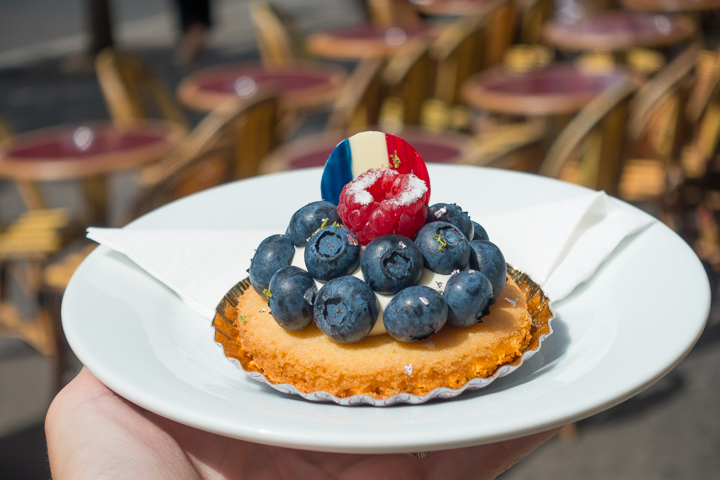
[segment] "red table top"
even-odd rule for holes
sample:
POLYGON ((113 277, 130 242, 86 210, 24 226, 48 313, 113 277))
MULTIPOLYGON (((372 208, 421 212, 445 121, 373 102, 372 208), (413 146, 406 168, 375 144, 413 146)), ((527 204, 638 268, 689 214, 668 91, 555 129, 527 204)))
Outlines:
POLYGON ((345 80, 345 73, 341 70, 333 67, 307 66, 281 67, 270 70, 258 65, 231 65, 196 72, 182 81, 178 88, 178 94, 182 102, 188 106, 199 110, 208 111, 229 100, 251 98, 257 94, 272 91, 278 93, 284 106, 292 108, 308 107, 325 103, 333 98, 345 80))
POLYGON ((470 15, 480 13, 487 4, 491 3, 496 0, 410 0, 421 12, 433 15, 470 15))
POLYGON ((415 28, 405 27, 394 27, 384 28, 371 25, 361 25, 319 32, 312 34, 308 37, 307 48, 315 55, 328 58, 342 59, 384 58, 393 54, 411 39, 423 36, 433 36, 433 30, 428 27, 419 27, 415 28))
POLYGON ((39 130, 18 135, 0 144, 0 175, 10 178, 33 180, 51 180, 96 175, 134 167, 156 159, 168 151, 182 139, 182 129, 167 122, 151 121, 132 126, 118 127, 110 123, 101 122, 73 125, 66 125, 39 130))
POLYGON ((596 12, 590 17, 579 20, 573 23, 565 23, 556 19, 546 23, 543 29, 543 41, 560 48, 570 50, 586 50, 590 49, 607 50, 623 50, 636 47, 656 47, 672 45, 691 36, 695 30, 693 22, 687 17, 677 14, 659 14, 625 11, 596 12))
POLYGON ((720 0, 620 0, 620 3, 626 8, 631 10, 650 11, 679 12, 686 12, 712 10, 720 8, 720 0))
POLYGON ((464 98, 472 105, 482 109, 501 113, 523 115, 545 115, 573 113, 579 110, 604 89, 620 78, 631 78, 630 74, 621 68, 602 73, 585 72, 570 64, 554 64, 542 70, 523 73, 512 73, 500 68, 471 77, 463 87, 464 98))

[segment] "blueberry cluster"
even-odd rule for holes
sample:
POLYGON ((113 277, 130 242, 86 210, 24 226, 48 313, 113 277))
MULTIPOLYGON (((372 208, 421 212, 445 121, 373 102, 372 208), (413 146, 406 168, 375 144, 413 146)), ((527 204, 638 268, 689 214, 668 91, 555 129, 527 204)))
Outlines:
POLYGON ((429 208, 426 223, 416 234, 414 240, 398 234, 388 234, 377 237, 362 250, 355 234, 339 223, 336 207, 328 202, 314 202, 303 207, 293 215, 285 235, 273 235, 262 242, 253 257, 249 271, 251 283, 257 292, 267 297, 272 315, 281 327, 291 331, 303 330, 314 321, 318 328, 338 343, 353 343, 364 339, 375 326, 379 312, 376 294, 393 296, 383 313, 385 330, 398 341, 414 342, 429 338, 447 323, 457 327, 465 327, 480 322, 505 286, 507 273, 505 259, 497 246, 490 242, 486 231, 455 204, 438 203, 429 208), (451 275, 442 294, 426 286, 418 285, 425 267, 439 274, 451 275), (296 246, 305 246, 304 256, 306 271, 291 265, 296 246), (359 266, 365 281, 352 275, 359 266), (318 290, 317 281, 326 283, 318 290))

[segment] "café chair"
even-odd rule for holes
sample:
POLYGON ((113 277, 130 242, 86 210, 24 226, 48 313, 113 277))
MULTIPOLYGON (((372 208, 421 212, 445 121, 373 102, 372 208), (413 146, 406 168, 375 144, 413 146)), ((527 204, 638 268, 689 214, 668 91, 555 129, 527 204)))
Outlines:
POLYGON ((532 45, 540 43, 543 25, 552 17, 555 10, 554 0, 517 0, 519 22, 518 35, 518 43, 532 45))
POLYGON ((382 59, 362 59, 357 65, 348 79, 334 103, 325 130, 332 132, 341 132, 360 131, 378 123, 383 95, 383 87, 382 76, 385 63, 382 59))
POLYGON ((415 5, 411 4, 408 0, 365 0, 364 3, 371 23, 380 27, 390 27, 394 26, 407 27, 415 27, 420 26, 423 22, 415 5))
POLYGON ((47 358, 53 366, 54 391, 58 391, 63 386, 63 377, 66 367, 67 348, 58 316, 54 316, 46 300, 42 287, 42 270, 49 260, 62 248, 66 241, 66 231, 70 221, 69 211, 63 209, 28 210, 22 214, 0 233, 0 335, 18 338, 24 341, 47 358), (18 290, 11 289, 11 284, 18 285, 18 290))
POLYGON ((620 181, 619 192, 620 198, 632 202, 662 201, 677 186, 679 158, 690 128, 683 106, 688 104, 688 98, 698 62, 702 49, 700 44, 692 44, 653 77, 641 86, 630 105, 627 126, 628 143, 632 148, 626 161, 620 181))
MULTIPOLYGON (((45 207, 45 202, 38 186, 37 183, 30 181, 16 181, 15 184, 27 209, 32 210, 37 209, 41 209, 45 207)), ((10 124, 5 120, 0 117, 0 142, 5 141, 10 141, 14 135, 14 130, 10 124)))
POLYGON ((454 129, 459 130, 468 129, 470 115, 468 107, 460 101, 460 87, 470 76, 495 63, 494 58, 497 53, 507 47, 512 37, 506 34, 498 39, 497 29, 490 31, 489 26, 494 12, 499 9, 504 9, 504 3, 497 2, 495 10, 475 15, 461 17, 443 31, 430 47, 430 56, 436 67, 435 80, 430 97, 423 106, 422 123, 426 128, 437 130, 454 129))
POLYGON ((631 79, 619 79, 604 90, 584 107, 568 124, 561 132, 549 149, 539 168, 539 174, 554 178, 558 178, 594 189, 606 191, 609 195, 617 195, 619 182, 626 151, 624 132, 628 109, 628 103, 638 88, 638 82, 631 79))
POLYGON ((388 130, 400 130, 406 125, 420 125, 423 105, 427 98, 430 89, 434 63, 430 57, 429 44, 423 39, 414 39, 409 42, 396 54, 389 60, 382 73, 382 79, 384 94, 378 124, 388 130))
POLYGON ((241 104, 234 109, 222 108, 215 110, 205 117, 180 145, 155 164, 143 171, 140 180, 140 191, 120 220, 120 226, 149 211, 181 197, 236 179, 257 175, 259 162, 276 146, 277 109, 278 105, 277 96, 268 94, 241 104))
POLYGON ((113 121, 119 125, 127 125, 140 120, 155 118, 163 119, 176 124, 188 131, 189 125, 187 119, 168 86, 141 61, 137 58, 127 53, 118 51, 113 47, 107 47, 98 54, 95 61, 96 73, 105 102, 113 121))
POLYGON ((425 76, 413 74, 425 71, 427 59, 427 45, 416 44, 407 46, 388 62, 386 67, 376 60, 361 62, 351 77, 346 89, 340 96, 328 130, 323 134, 302 138, 282 145, 265 159, 259 167, 261 174, 323 165, 335 146, 346 137, 363 130, 379 130, 400 136, 416 147, 426 162, 456 163, 485 165, 494 163, 510 168, 523 169, 527 155, 522 151, 523 147, 531 147, 543 136, 544 126, 540 121, 527 125, 525 131, 510 139, 507 135, 495 134, 492 139, 480 139, 455 132, 437 132, 423 128, 412 121, 425 97, 426 85, 414 81, 425 76), (379 117, 375 114, 378 104, 378 95, 383 100, 379 117), (378 119, 378 124, 373 123, 373 118, 378 119), (508 154, 520 154, 518 158, 508 154))
POLYGON ((312 57, 305 48, 305 35, 291 14, 275 4, 263 1, 256 1, 250 4, 250 17, 254 28, 262 63, 265 67, 276 67, 289 65, 294 63, 311 61, 312 57))

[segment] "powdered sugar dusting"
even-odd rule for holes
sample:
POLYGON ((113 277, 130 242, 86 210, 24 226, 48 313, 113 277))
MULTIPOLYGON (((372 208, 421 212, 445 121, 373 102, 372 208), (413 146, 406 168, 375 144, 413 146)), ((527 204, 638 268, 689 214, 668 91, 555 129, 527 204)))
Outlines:
MULTIPOLYGON (((350 195, 354 202, 360 205, 370 205, 374 200, 371 194, 366 190, 381 178, 383 173, 382 169, 370 169, 357 178, 353 183, 349 184, 347 192, 350 195)), ((399 175, 396 171, 390 169, 391 175, 399 175)))
POLYGON ((412 375, 413 369, 413 367, 411 363, 410 365, 404 366, 404 373, 407 375, 412 375))
POLYGON ((440 218, 447 212, 447 207, 445 206, 438 210, 434 213, 435 217, 439 219, 440 218))
POLYGON ((401 193, 393 202, 399 205, 404 206, 410 205, 415 203, 423 196, 424 196, 428 189, 426 184, 423 180, 412 174, 408 174, 408 181, 406 190, 401 193))

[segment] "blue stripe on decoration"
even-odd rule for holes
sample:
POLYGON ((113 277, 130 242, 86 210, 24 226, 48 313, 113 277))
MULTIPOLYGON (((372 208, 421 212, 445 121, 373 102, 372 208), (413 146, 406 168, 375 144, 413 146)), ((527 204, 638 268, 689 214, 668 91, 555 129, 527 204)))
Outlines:
POLYGON ((353 179, 352 170, 352 156, 349 141, 346 139, 337 145, 327 160, 324 170, 321 183, 321 191, 322 199, 338 206, 340 195, 344 186, 353 179))

